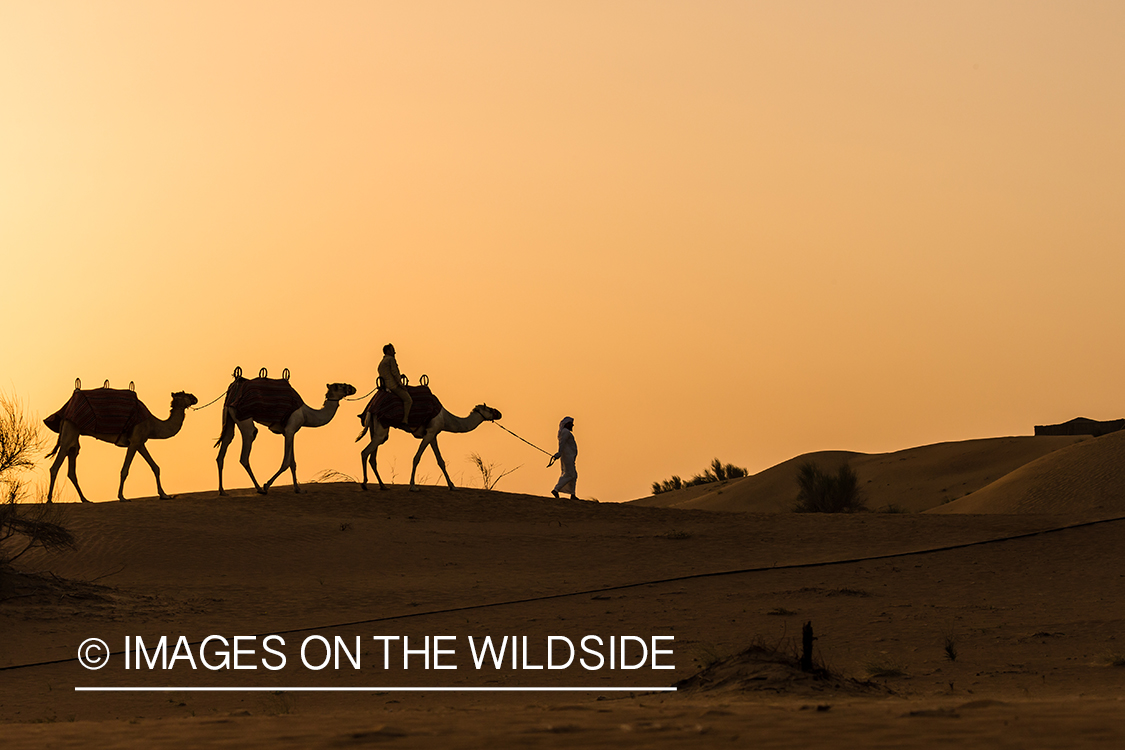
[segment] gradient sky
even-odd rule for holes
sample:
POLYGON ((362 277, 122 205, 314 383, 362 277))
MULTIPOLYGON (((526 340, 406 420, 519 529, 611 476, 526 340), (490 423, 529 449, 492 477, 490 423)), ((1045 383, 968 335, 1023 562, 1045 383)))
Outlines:
MULTIPOLYGON (((171 390, 189 390, 205 403, 225 391, 233 368, 289 370, 305 402, 319 406, 329 380, 373 389, 382 344, 392 341, 412 382, 424 372, 447 408, 462 416, 482 400, 504 411, 504 425, 553 452, 559 418, 576 418, 581 496, 617 501, 646 495, 652 481, 699 471, 715 456, 757 471, 804 452, 825 449, 882 452, 935 442, 1029 433, 1036 423, 1125 416, 1121 386, 1125 308, 1125 6, 1117 2, 236 2, 1 2, 0 7, 0 247, 3 277, 0 388, 43 418, 66 402, 76 376, 88 387, 135 382, 142 401, 163 418, 171 390)), ((546 495, 558 476, 542 455, 489 424, 439 440, 455 481, 471 484, 473 451, 512 473, 497 488, 546 495)), ((213 489, 220 406, 189 414, 181 435, 150 445, 170 493, 213 489)), ((299 474, 305 482, 326 468, 359 475, 358 403, 346 403, 332 424, 297 435, 299 474)), ((113 500, 123 450, 86 439, 78 466, 87 497, 113 500)), ((416 440, 396 431, 380 453, 384 479, 407 480, 416 440)), ((263 480, 281 463, 281 438, 262 434, 253 461, 263 480)), ((137 461, 125 492, 134 497, 155 494, 151 472, 137 461)), ((226 486, 249 486, 241 466, 228 461, 226 486)), ((440 473, 428 455, 418 473, 432 483, 440 473)))

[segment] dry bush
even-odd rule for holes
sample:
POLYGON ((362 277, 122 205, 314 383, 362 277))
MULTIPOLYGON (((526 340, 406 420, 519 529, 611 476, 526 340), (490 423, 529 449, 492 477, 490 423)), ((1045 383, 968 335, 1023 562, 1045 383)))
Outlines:
POLYGON ((794 510, 800 512, 835 513, 865 511, 865 501, 856 472, 846 463, 840 466, 835 475, 821 470, 814 462, 804 462, 799 468, 797 477, 798 495, 794 510))
POLYGON ((685 481, 675 474, 668 480, 652 483, 652 494, 658 494, 703 484, 726 481, 732 479, 745 477, 749 475, 748 469, 728 463, 724 464, 720 459, 715 458, 704 472, 695 475, 690 479, 685 481))
POLYGON ((500 472, 500 467, 493 463, 485 461, 479 454, 474 452, 469 455, 469 458, 481 475, 482 487, 487 490, 492 490, 501 479, 519 469, 519 466, 508 471, 500 472))
POLYGON ((327 483, 344 482, 355 483, 359 480, 352 476, 334 469, 325 469, 308 482, 311 483, 327 483))
POLYGON ((74 538, 62 525, 59 507, 43 503, 28 503, 28 490, 22 474, 35 467, 35 457, 44 447, 44 441, 36 423, 29 419, 18 401, 0 393, 0 494, 0 571, 34 547, 53 549, 74 547, 74 538))

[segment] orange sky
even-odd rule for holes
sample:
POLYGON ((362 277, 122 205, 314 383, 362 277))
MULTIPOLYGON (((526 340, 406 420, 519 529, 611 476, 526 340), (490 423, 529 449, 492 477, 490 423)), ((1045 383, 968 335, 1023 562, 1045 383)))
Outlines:
MULTIPOLYGON (((651 481, 700 471, 714 456, 756 470, 820 448, 883 452, 938 441, 1028 433, 1035 423, 1125 416, 1121 387, 1125 263, 1125 6, 1114 2, 558 3, 6 2, 0 4, 0 239, 4 276, 0 388, 44 417, 67 401, 75 376, 89 386, 135 382, 142 400, 164 417, 172 390, 189 389, 205 403, 224 391, 234 367, 289 369, 305 401, 319 406, 329 380, 371 390, 382 343, 395 342, 402 370, 414 379, 424 371, 447 408, 462 416, 481 400, 504 410, 504 425, 552 451, 559 418, 576 418, 581 496, 620 501, 647 494, 651 481)), ((498 488, 545 494, 558 476, 543 456, 490 425, 440 440, 455 481, 471 482, 471 452, 514 472, 498 488)), ((170 493, 214 488, 218 405, 190 415, 180 436, 151 446, 170 493)), ((359 473, 357 402, 330 424, 298 435, 299 476, 307 481, 324 469, 359 473)), ((91 499, 113 500, 123 450, 87 441, 78 472, 91 499)), ((397 431, 380 453, 385 478, 406 479, 416 441, 397 431)), ((263 434, 255 449, 256 473, 264 479, 280 464, 281 438, 263 434)), ((126 490, 134 498, 155 493, 151 473, 138 461, 126 490)), ((232 460, 226 486, 249 485, 232 460)), ((435 482, 440 472, 428 455, 419 474, 435 482)))

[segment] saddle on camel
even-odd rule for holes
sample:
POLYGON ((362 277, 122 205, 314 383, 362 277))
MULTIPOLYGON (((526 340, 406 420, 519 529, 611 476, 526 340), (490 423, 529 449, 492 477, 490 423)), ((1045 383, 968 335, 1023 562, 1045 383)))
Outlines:
POLYGON ((403 385, 413 400, 413 404, 408 425, 403 425, 402 420, 404 409, 402 400, 392 393, 380 387, 362 412, 357 416, 362 423, 366 424, 366 415, 371 412, 377 421, 384 426, 398 428, 408 432, 415 433, 425 427, 442 409, 442 404, 426 385, 411 386, 403 385))
POLYGON ((224 402, 224 408, 233 409, 236 421, 251 419, 259 424, 265 425, 272 433, 282 434, 291 415, 303 406, 304 402, 286 378, 280 379, 272 379, 261 375, 257 378, 249 379, 237 374, 229 387, 224 402))
POLYGON ((44 420, 45 425, 55 433, 60 433, 64 421, 70 421, 77 427, 80 435, 95 436, 114 436, 113 443, 119 447, 127 447, 129 433, 138 424, 153 417, 132 389, 109 389, 108 385, 102 388, 85 390, 75 389, 67 403, 59 410, 44 420))

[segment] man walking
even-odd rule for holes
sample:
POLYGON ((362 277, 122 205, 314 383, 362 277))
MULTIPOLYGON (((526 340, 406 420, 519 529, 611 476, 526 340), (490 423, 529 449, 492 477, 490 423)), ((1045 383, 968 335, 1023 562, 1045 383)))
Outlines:
POLYGON ((578 477, 575 464, 578 453, 578 449, 573 432, 574 419, 568 416, 560 422, 558 436, 559 451, 552 457, 549 467, 556 460, 561 460, 561 476, 552 493, 556 499, 560 497, 560 492, 565 492, 570 494, 572 500, 576 500, 576 482, 578 477))

